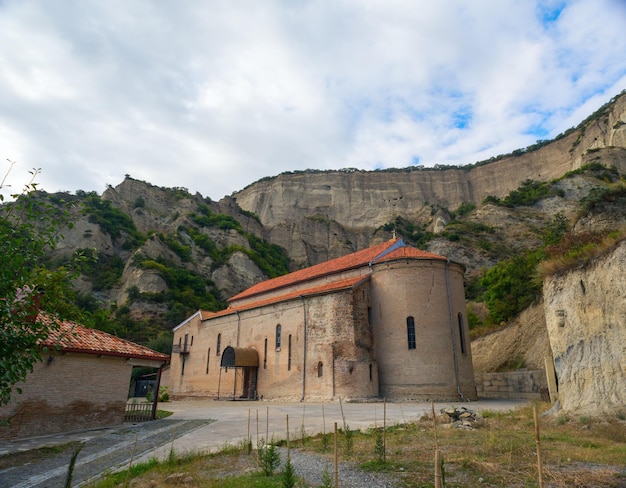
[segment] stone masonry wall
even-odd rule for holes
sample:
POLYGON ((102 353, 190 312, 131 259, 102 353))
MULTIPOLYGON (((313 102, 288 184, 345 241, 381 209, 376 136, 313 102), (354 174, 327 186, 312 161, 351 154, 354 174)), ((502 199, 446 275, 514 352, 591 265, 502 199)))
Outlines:
POLYGON ((476 375, 476 386, 478 396, 482 398, 515 398, 532 399, 537 400, 541 399, 541 390, 547 388, 547 384, 546 375, 544 370, 527 370, 525 371, 520 371, 493 373, 481 373, 476 375))
POLYGON ((173 354, 168 379, 169 391, 174 398, 188 396, 215 397, 225 398, 242 395, 243 389, 242 369, 220 369, 222 351, 228 346, 252 348, 257 350, 259 357, 257 384, 257 398, 291 400, 343 397, 370 397, 378 395, 376 369, 372 356, 372 339, 361 326, 356 327, 355 322, 361 323, 367 316, 367 287, 363 289, 350 290, 281 303, 212 319, 202 322, 199 317, 194 317, 175 331, 174 344, 184 344, 186 333, 189 354, 173 354), (281 324, 281 345, 277 348, 276 327, 281 324), (220 343, 219 354, 217 349, 218 335, 220 343), (306 321, 306 338, 303 330, 306 321))

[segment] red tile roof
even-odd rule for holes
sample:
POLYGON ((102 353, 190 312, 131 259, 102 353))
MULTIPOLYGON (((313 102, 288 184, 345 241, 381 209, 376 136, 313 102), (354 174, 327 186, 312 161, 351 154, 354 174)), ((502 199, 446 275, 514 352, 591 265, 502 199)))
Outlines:
POLYGON ((360 276, 347 279, 339 280, 321 285, 316 286, 305 289, 301 289, 263 300, 252 302, 239 306, 233 306, 217 312, 211 313, 203 312, 202 319, 204 320, 228 315, 239 312, 273 304, 276 303, 307 296, 318 295, 350 288, 357 286, 369 280, 369 275, 365 276, 360 276))
POLYGON ((58 329, 50 331, 48 339, 42 344, 52 349, 58 348, 62 351, 124 357, 169 362, 170 356, 154 351, 148 348, 114 336, 96 329, 90 329, 71 321, 61 321, 44 312, 40 312, 37 320, 51 326, 54 321, 58 325, 58 329))
POLYGON ((386 242, 322 263, 275 278, 261 282, 230 298, 227 302, 233 302, 240 299, 246 298, 318 278, 388 260, 405 258, 420 259, 430 259, 445 260, 446 258, 438 255, 407 246, 401 239, 393 239, 386 242))
POLYGON ((377 263, 387 261, 406 258, 413 259, 426 259, 441 260, 446 261, 448 258, 432 253, 407 246, 403 246, 393 250, 380 258, 376 260, 377 263))

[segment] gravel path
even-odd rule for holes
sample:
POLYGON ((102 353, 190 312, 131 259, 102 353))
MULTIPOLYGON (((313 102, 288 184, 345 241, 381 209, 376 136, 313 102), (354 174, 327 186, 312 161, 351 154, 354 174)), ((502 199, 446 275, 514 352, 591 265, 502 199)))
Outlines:
MULTIPOLYGON (((322 486, 324 471, 327 470, 331 480, 334 480, 334 466, 332 461, 314 453, 306 452, 292 448, 291 453, 291 462, 297 476, 304 478, 307 483, 313 487, 317 487, 322 486)), ((394 488, 400 485, 392 476, 386 474, 366 472, 347 462, 340 462, 338 472, 339 486, 342 488, 361 488, 365 487, 380 488, 394 488)), ((284 447, 280 449, 282 466, 286 463, 287 455, 287 451, 284 447)))

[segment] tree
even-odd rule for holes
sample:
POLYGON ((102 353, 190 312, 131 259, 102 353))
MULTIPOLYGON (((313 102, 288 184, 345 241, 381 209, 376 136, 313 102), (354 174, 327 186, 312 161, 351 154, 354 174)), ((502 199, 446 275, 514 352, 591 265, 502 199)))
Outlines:
MULTIPOLYGON (((35 363, 42 360, 42 343, 49 335, 50 327, 38 321, 37 317, 41 304, 66 304, 65 293, 70 292, 69 271, 62 269, 53 272, 46 270, 43 264, 47 252, 54 247, 61 237, 60 230, 67 220, 67 214, 44 200, 36 198, 37 185, 34 181, 40 170, 30 171, 31 178, 22 191, 12 195, 13 201, 5 202, 4 196, 0 192, 0 241, 2 245, 0 252, 0 406, 8 403, 14 393, 21 393, 19 385, 33 369, 35 363), (47 288, 50 288, 50 294, 46 295, 47 288)), ((0 190, 6 187, 6 180, 14 164, 9 160, 10 166, 0 184, 0 190)), ((56 307, 50 307, 51 312, 56 307)))
POLYGON ((485 287, 484 299, 489 309, 492 320, 496 323, 507 321, 519 313, 533 302, 540 293, 542 284, 536 277, 536 269, 537 265, 544 255, 544 250, 527 251, 522 255, 505 260, 488 270, 481 280, 481 285, 485 287))

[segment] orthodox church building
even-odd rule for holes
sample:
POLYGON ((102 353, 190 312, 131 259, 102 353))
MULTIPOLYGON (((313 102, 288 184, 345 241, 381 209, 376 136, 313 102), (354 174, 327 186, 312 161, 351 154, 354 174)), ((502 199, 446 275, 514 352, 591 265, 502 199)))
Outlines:
POLYGON ((257 284, 231 298, 227 309, 217 312, 198 311, 176 327, 168 383, 170 393, 177 398, 191 396, 238 399, 323 400, 338 398, 360 400, 375 398, 429 400, 472 400, 476 397, 463 285, 464 267, 443 257, 408 246, 400 239, 393 239, 366 249, 257 284))

